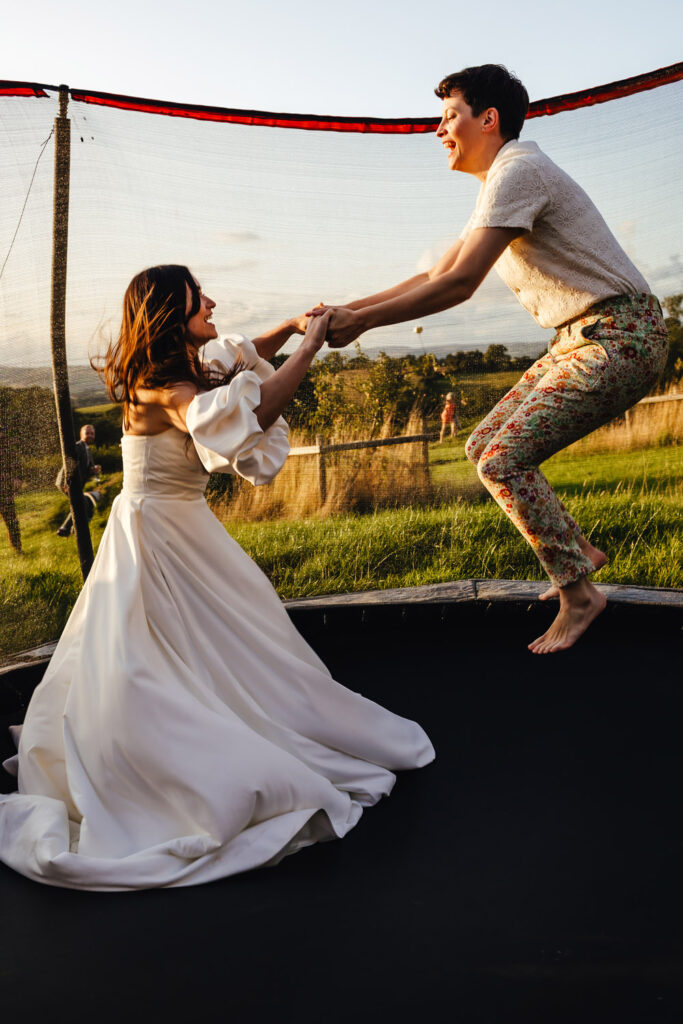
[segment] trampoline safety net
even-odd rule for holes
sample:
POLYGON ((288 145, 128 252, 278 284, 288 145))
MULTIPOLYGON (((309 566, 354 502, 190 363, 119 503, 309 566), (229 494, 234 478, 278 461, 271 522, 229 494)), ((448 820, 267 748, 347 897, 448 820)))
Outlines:
MULTIPOLYGON (((89 362, 117 332, 123 292, 134 273, 156 263, 186 263, 217 305, 214 317, 220 335, 236 331, 251 337, 321 301, 338 304, 382 289, 432 266, 465 225, 477 195, 476 179, 449 172, 434 132, 437 118, 407 121, 277 114, 188 107, 70 89, 68 107, 71 149, 66 321, 69 379, 75 429, 94 426, 93 459, 99 470, 86 484, 95 549, 121 482, 120 415, 89 362)), ((546 347, 552 332, 539 328, 493 272, 468 303, 418 322, 374 330, 344 351, 323 350, 285 414, 292 429, 292 454, 274 482, 256 489, 233 476, 212 476, 207 494, 216 514, 270 577, 284 598, 472 577, 541 578, 541 567, 483 489, 463 452, 468 432, 546 347), (455 413, 440 437, 445 395, 454 394, 455 413)), ((672 350, 665 371, 649 399, 547 462, 546 473, 586 532, 613 554, 599 580, 668 587, 681 585, 681 429, 683 422, 683 265, 681 261, 683 64, 622 83, 533 104, 521 138, 533 140, 586 190, 665 308, 672 350)), ((0 180, 0 513, 0 660, 58 637, 82 583, 74 539, 57 533, 69 509, 55 482, 61 463, 51 368, 50 315, 54 175, 54 125, 59 103, 58 87, 0 81, 0 180)))

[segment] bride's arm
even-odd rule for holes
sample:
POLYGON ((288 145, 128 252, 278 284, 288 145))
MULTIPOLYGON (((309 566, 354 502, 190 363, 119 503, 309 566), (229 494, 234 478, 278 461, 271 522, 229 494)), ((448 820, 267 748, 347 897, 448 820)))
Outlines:
MULTIPOLYGON (((253 411, 262 430, 267 430, 280 416, 291 399, 316 355, 324 343, 327 326, 331 312, 309 319, 302 342, 296 352, 289 356, 279 368, 260 384, 260 403, 253 411)), ((187 433, 186 421, 187 409, 199 390, 191 383, 181 383, 158 393, 170 424, 187 433)))
POLYGON ((305 334, 307 324, 307 316, 303 316, 290 318, 279 325, 253 339, 252 343, 261 359, 270 360, 293 334, 305 334))
POLYGON ((267 379, 261 383, 261 402, 253 411, 263 431, 273 424, 282 413, 293 396, 318 352, 324 343, 328 323, 331 313, 326 313, 319 317, 309 319, 302 342, 297 350, 267 379), (316 327, 316 321, 321 321, 320 331, 316 327))

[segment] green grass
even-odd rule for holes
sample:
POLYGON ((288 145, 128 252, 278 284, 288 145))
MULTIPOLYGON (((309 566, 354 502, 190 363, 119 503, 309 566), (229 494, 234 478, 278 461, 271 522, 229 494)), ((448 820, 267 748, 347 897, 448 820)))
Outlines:
MULTIPOLYGON (((543 471, 553 486, 565 494, 579 494, 589 491, 611 491, 634 486, 647 491, 668 491, 679 486, 683 475, 683 444, 612 452, 582 452, 578 450, 560 452, 543 464, 543 471)), ((430 470, 434 484, 471 486, 477 483, 476 469, 465 457, 464 446, 468 431, 461 431, 454 440, 448 438, 441 444, 430 444, 430 470)))
POLYGON ((469 388, 477 388, 485 384, 493 388, 509 390, 519 381, 522 374, 521 370, 500 370, 498 371, 471 373, 465 373, 457 375, 458 387, 469 388))
MULTIPOLYGON (((476 489, 476 474, 465 458, 460 440, 431 446, 432 476, 449 487, 454 481, 476 500, 452 500, 434 507, 387 510, 365 515, 342 515, 326 519, 288 520, 229 524, 229 531, 265 571, 283 598, 425 584, 469 577, 543 579, 543 573, 532 552, 492 501, 476 489)), ((683 587, 683 446, 612 452, 554 456, 543 468, 590 540, 608 553, 610 561, 597 577, 599 581, 665 587, 683 587)), ((17 498, 25 555, 20 557, 11 552, 4 529, 0 526, 0 657, 59 636, 80 588, 80 575, 74 540, 57 538, 55 531, 66 511, 66 501, 55 491, 22 494, 17 498)), ((91 524, 94 546, 100 541, 110 504, 121 483, 120 473, 104 481, 104 499, 91 524)))
MULTIPOLYGON (((45 492, 27 492, 17 496, 16 505, 21 527, 23 555, 18 555, 10 548, 4 528, 0 527, 0 657, 43 643, 59 635, 78 595, 82 581, 74 538, 59 538, 55 532, 68 511, 67 500, 55 490, 45 492)), ((95 513, 91 526, 94 548, 98 544, 105 527, 109 503, 105 498, 105 507, 95 513)))
MULTIPOLYGON (((230 524, 230 532, 267 573, 282 597, 290 597, 425 584, 469 577, 535 579, 545 578, 539 564, 513 527, 492 502, 474 504, 458 501, 437 507, 383 511, 363 517, 346 516, 300 522, 230 524)), ((611 563, 600 572, 599 581, 666 587, 683 587, 683 519, 680 509, 680 495, 666 496, 642 493, 638 488, 622 488, 618 492, 588 493, 567 502, 592 542, 609 552, 611 563)))
POLYGON ((121 417, 121 407, 119 403, 104 403, 88 406, 79 406, 76 411, 81 417, 94 414, 99 415, 110 413, 116 409, 116 416, 119 421, 121 417))

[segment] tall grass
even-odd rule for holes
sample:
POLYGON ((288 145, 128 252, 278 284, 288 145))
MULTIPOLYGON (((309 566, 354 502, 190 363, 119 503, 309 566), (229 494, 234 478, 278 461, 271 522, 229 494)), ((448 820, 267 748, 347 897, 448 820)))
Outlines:
MULTIPOLYGON (((326 498, 321 504, 319 476, 319 455, 291 456, 283 469, 270 484, 255 488, 241 480, 235 480, 230 493, 218 496, 210 502, 216 514, 225 521, 265 520, 284 517, 297 518, 345 513, 365 513, 376 509, 428 503, 433 500, 434 492, 422 442, 396 446, 325 453, 326 498)), ((346 431, 343 437, 326 437, 326 443, 361 441, 367 439, 367 434, 360 427, 354 431, 346 431)), ((425 428, 421 418, 413 415, 406 425, 403 436, 423 433, 425 428)), ((291 439, 292 447, 301 447, 311 444, 312 438, 294 434, 291 439)), ((376 437, 383 438, 394 436, 391 420, 386 420, 376 437)))
POLYGON ((683 440, 683 393, 680 398, 673 398, 678 394, 677 385, 672 385, 665 394, 670 400, 666 401, 638 404, 628 411, 624 417, 620 417, 600 428, 567 449, 568 454, 592 451, 605 451, 630 450, 678 444, 683 440))
MULTIPOLYGON (((275 523, 228 523, 228 530, 264 570, 283 598, 409 586, 469 578, 543 579, 543 571, 532 552, 497 506, 490 502, 473 505, 461 500, 436 507, 381 510, 364 517, 334 516, 326 520, 286 521, 275 523)), ((680 507, 680 495, 643 494, 636 485, 614 492, 588 493, 569 500, 569 506, 591 540, 609 554, 610 562, 598 575, 597 581, 665 587, 683 587, 683 518, 680 507)))
POLYGON ((0 604, 0 657, 43 643, 59 635, 66 622, 80 590, 81 584, 80 574, 72 567, 71 571, 50 568, 5 576, 0 604))

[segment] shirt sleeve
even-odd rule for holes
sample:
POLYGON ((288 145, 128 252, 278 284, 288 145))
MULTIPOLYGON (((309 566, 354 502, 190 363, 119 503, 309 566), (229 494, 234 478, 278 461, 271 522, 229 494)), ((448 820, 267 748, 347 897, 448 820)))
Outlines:
POLYGON ((468 231, 484 227, 517 228, 530 232, 537 220, 549 206, 548 192, 539 171, 528 160, 515 159, 493 169, 487 180, 473 216, 467 226, 468 231))
POLYGON ((207 472, 237 473, 255 485, 269 483, 283 466, 289 451, 288 426, 281 416, 265 432, 259 424, 254 410, 259 406, 261 385, 275 371, 271 365, 259 357, 252 343, 242 336, 232 335, 218 341, 210 342, 203 351, 203 361, 219 372, 227 372, 240 362, 243 367, 229 383, 196 395, 189 404, 186 416, 186 424, 199 457, 207 472))

